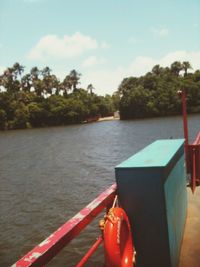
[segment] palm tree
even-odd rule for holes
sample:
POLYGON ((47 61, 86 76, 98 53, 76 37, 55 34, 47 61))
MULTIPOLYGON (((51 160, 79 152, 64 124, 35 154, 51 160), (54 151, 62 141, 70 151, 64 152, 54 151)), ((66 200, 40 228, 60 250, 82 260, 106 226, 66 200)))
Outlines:
POLYGON ((57 94, 58 92, 58 87, 59 83, 57 77, 54 75, 49 75, 43 78, 45 79, 42 80, 43 86, 43 90, 44 88, 45 93, 52 95, 53 91, 53 89, 56 89, 57 94))
POLYGON ((52 90, 54 86, 53 83, 54 77, 52 77, 56 75, 51 75, 51 69, 47 66, 41 70, 41 74, 43 77, 42 83, 43 89, 43 91, 47 94, 53 95, 52 94, 52 90))
POLYGON ((44 91, 44 86, 42 80, 38 79, 34 79, 36 80, 33 80, 32 84, 34 88, 34 90, 37 96, 42 96, 42 95, 44 91))
POLYGON ((70 91, 72 88, 72 84, 70 75, 67 75, 64 79, 60 86, 60 88, 63 92, 64 96, 66 96, 69 90, 70 91))
POLYGON ((8 92, 13 93, 11 92, 16 92, 20 90, 20 84, 18 80, 16 79, 15 78, 14 69, 12 68, 7 68, 4 72, 2 76, 1 77, 1 84, 7 91, 8 92))
POLYGON ((87 87, 87 91, 91 93, 89 94, 93 94, 93 90, 95 89, 93 85, 91 84, 90 83, 87 87))
POLYGON ((30 92, 31 86, 31 74, 27 74, 23 76, 21 80, 21 84, 22 90, 26 92, 30 92))
POLYGON ((32 80, 37 79, 38 79, 39 73, 40 75, 40 71, 37 67, 33 67, 30 72, 32 80))
POLYGON ((183 67, 180 61, 175 61, 175 62, 171 64, 170 68, 172 73, 177 76, 179 76, 179 72, 183 69, 183 67))
POLYGON ((152 68, 152 73, 158 75, 160 75, 163 69, 162 66, 161 68, 159 64, 158 64, 156 65, 152 68))
POLYGON ((36 95, 41 96, 44 90, 44 86, 42 81, 39 77, 39 76, 41 73, 41 72, 37 67, 33 67, 30 72, 31 79, 31 83, 33 87, 36 94, 36 95))
POLYGON ((80 78, 81 74, 77 72, 77 71, 73 69, 70 73, 69 76, 69 82, 70 82, 73 89, 73 92, 76 91, 78 83, 79 83, 80 78))
POLYGON ((44 78, 51 75, 51 71, 52 71, 47 65, 41 72, 41 73, 44 78))
POLYGON ((192 69, 192 67, 190 63, 188 61, 184 61, 182 64, 182 67, 184 71, 184 76, 187 76, 187 73, 188 69, 192 69))
POLYGON ((24 71, 24 69, 25 67, 21 65, 17 62, 13 65, 12 69, 13 71, 14 79, 16 80, 18 75, 20 75, 21 76, 24 71))

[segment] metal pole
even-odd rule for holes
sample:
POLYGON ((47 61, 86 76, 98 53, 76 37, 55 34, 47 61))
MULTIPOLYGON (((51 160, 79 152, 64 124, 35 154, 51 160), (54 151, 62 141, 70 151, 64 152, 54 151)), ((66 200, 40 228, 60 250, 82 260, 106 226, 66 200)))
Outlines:
POLYGON ((191 176, 192 174, 191 181, 191 186, 192 191, 193 195, 196 187, 196 151, 194 147, 192 150, 192 172, 191 176))
POLYGON ((103 240, 102 236, 99 236, 97 240, 92 246, 89 250, 84 256, 80 262, 76 265, 76 267, 80 267, 84 266, 84 265, 88 260, 91 256, 96 250, 103 240))
POLYGON ((189 156, 188 152, 189 154, 188 147, 189 143, 188 138, 188 131, 187 114, 187 108, 186 99, 186 95, 184 90, 180 91, 179 92, 181 96, 182 104, 183 123, 184 132, 185 144, 185 149, 186 165, 187 172, 188 174, 190 170, 189 169, 189 156))

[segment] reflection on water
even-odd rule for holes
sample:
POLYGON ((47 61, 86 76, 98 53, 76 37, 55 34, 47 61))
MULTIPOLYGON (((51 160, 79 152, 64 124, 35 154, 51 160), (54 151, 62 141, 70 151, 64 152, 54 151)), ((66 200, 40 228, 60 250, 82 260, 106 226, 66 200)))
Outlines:
MULTIPOLYGON (((28 130, 20 130, 0 133, 0 242, 0 266, 9 266, 25 253, 39 243, 68 219, 75 214, 106 188, 114 182, 114 166, 156 139, 171 138, 182 138, 182 122, 180 117, 167 117, 169 118, 128 121, 111 121, 81 125, 28 130)), ((89 245, 93 243, 98 234, 98 228, 97 223, 93 223, 86 231, 63 251, 60 256, 53 261, 49 266, 74 266, 87 249, 89 245)), ((191 139, 198 133, 200 115, 190 117, 191 139)), ((87 266, 101 266, 102 252, 98 251, 87 266)))

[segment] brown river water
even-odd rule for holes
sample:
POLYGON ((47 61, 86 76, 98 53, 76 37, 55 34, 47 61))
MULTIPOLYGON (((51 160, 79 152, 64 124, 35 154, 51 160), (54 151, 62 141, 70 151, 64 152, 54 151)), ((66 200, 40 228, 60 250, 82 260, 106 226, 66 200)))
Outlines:
MULTIPOLYGON (((158 139, 173 138, 183 138, 182 117, 168 117, 164 118, 149 119, 130 121, 106 121, 97 123, 60 127, 0 132, 0 267, 9 266, 43 240, 75 214, 115 181, 114 174, 114 167, 118 164, 150 143, 158 139)), ((68 245, 48 266, 75 266, 99 234, 98 220, 95 220, 82 234, 68 245)), ((200 115, 189 116, 190 138, 192 141, 200 128, 200 115)), ((102 266, 103 258, 102 247, 93 256, 86 266, 102 266)))

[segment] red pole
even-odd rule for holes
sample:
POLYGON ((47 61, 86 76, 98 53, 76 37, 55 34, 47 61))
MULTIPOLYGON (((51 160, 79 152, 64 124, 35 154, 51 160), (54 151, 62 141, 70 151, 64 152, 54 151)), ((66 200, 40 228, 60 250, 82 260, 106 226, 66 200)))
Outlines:
POLYGON ((196 151, 194 147, 192 150, 192 170, 191 185, 192 192, 194 195, 194 193, 196 186, 196 151))
POLYGON ((183 123, 184 132, 185 144, 185 151, 186 161, 186 165, 187 173, 189 173, 189 156, 188 152, 189 154, 188 147, 189 143, 188 138, 188 131, 187 114, 187 108, 186 99, 186 95, 184 90, 178 92, 181 94, 182 104, 183 123))
POLYGON ((84 266, 84 265, 88 260, 91 256, 96 250, 103 240, 102 237, 103 236, 99 236, 97 240, 89 250, 84 256, 80 262, 76 265, 76 267, 80 267, 84 266))

